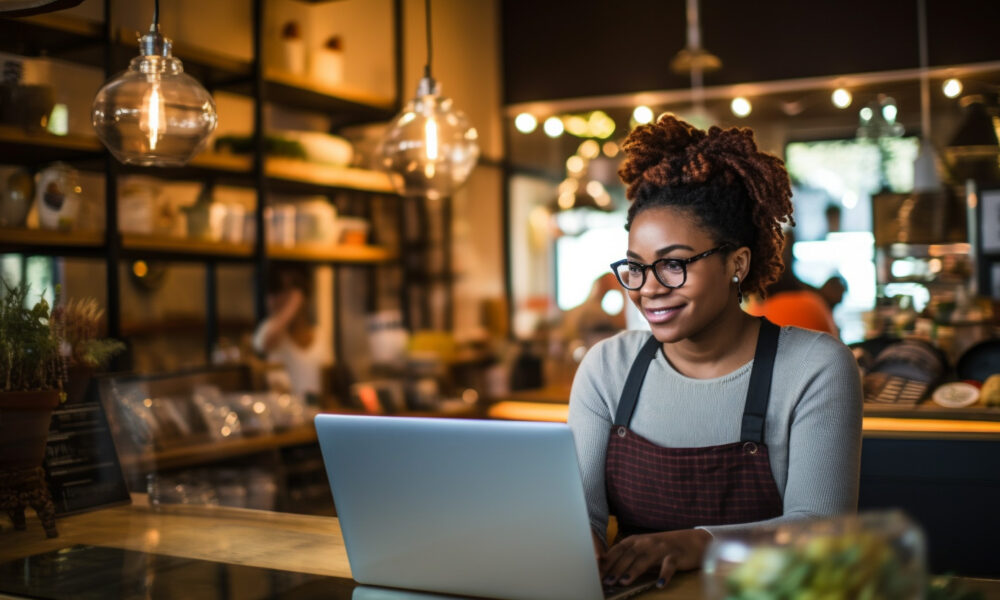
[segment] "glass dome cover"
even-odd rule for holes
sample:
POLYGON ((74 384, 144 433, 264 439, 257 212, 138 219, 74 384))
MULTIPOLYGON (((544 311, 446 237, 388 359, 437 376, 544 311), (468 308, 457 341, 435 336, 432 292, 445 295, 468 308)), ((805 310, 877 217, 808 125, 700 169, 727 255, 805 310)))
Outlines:
POLYGON ((920 527, 900 511, 888 510, 819 519, 800 520, 722 533, 713 538, 706 552, 702 570, 707 600, 746 600, 798 598, 879 598, 887 600, 920 600, 923 596, 926 571, 926 540, 920 527))
POLYGON ((140 39, 141 54, 130 62, 128 69, 111 80, 99 90, 92 107, 92 124, 99 138, 121 163, 141 165, 182 166, 202 149, 218 123, 214 99, 195 79, 184 73, 181 61, 170 55, 171 42, 159 34, 158 29, 152 29, 140 39))
POLYGON ((461 111, 455 108, 451 99, 440 97, 439 87, 431 77, 424 77, 419 84, 417 94, 391 123, 379 147, 380 166, 391 175, 394 187, 403 196, 425 197, 433 200, 451 196, 467 180, 479 157, 478 134, 461 111))

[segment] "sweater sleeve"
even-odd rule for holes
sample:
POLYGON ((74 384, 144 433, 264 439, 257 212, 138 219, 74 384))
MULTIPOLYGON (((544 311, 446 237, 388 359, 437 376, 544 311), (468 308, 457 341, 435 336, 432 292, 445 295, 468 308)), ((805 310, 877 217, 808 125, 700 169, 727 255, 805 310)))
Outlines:
POLYGON ((825 336, 817 336, 812 347, 802 358, 803 378, 800 396, 794 407, 790 424, 788 451, 788 475, 783 497, 783 516, 757 523, 702 527, 713 535, 737 531, 755 526, 807 518, 832 516, 856 511, 858 499, 862 434, 863 399, 860 377, 854 357, 847 347, 825 336))
POLYGON ((608 365, 608 339, 589 349, 578 369, 571 388, 568 423, 573 435, 591 526, 601 539, 605 537, 609 513, 605 485, 605 467, 606 449, 612 423, 610 407, 614 405, 608 398, 609 388, 607 381, 612 365, 608 365))

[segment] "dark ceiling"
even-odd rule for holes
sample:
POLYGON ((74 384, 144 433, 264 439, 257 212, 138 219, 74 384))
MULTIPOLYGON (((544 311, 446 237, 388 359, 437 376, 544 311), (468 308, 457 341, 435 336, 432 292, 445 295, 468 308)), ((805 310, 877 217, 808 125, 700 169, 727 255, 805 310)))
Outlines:
MULTIPOLYGON (((505 103, 514 103, 689 87, 689 78, 670 71, 669 62, 686 43, 685 0, 502 0, 505 103)), ((705 77, 706 86, 818 76, 918 68, 917 0, 701 0, 702 46, 722 59, 722 69, 705 77)), ((1000 60, 1000 0, 927 0, 929 66, 949 65, 1000 60)))

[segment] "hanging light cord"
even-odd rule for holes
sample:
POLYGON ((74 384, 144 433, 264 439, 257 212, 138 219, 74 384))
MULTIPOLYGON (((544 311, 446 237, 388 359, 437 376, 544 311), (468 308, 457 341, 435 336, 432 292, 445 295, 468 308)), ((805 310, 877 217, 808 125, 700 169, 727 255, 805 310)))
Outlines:
POLYGON ((918 20, 918 34, 920 73, 921 113, 921 136, 925 139, 930 139, 930 130, 931 126, 930 115, 930 99, 928 65, 929 61, 927 32, 926 5, 925 0, 917 0, 918 20))
POLYGON ((154 0, 154 8, 152 21, 151 30, 158 31, 159 29, 159 0, 154 0))
POLYGON ((427 58, 424 70, 424 76, 430 79, 431 75, 432 49, 431 26, 431 4, 430 0, 425 0, 425 25, 426 31, 425 33, 427 49, 427 58))

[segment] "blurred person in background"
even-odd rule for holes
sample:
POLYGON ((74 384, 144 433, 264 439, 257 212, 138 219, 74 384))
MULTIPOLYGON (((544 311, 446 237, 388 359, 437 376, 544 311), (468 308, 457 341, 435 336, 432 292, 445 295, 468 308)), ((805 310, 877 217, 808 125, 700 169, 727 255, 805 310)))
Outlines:
MULTIPOLYGON (((798 279, 793 270, 794 262, 793 246, 795 242, 794 232, 790 229, 785 232, 782 259, 784 270, 778 280, 767 287, 765 296, 753 295, 748 299, 745 309, 751 315, 764 317, 775 324, 793 326, 828 333, 835 337, 839 337, 839 330, 834 320, 832 310, 833 306, 822 292, 798 279)), ((834 283, 828 288, 831 300, 834 296, 834 283)))
POLYGON ((307 267, 296 265, 272 265, 268 274, 268 285, 266 299, 268 315, 258 326, 253 338, 253 349, 260 355, 266 357, 267 362, 284 366, 284 372, 269 370, 267 376, 269 388, 279 391, 288 391, 314 402, 323 389, 321 374, 324 366, 329 362, 329 347, 320 337, 310 314, 309 302, 312 295, 312 273, 307 267))

